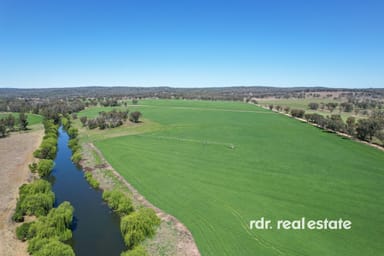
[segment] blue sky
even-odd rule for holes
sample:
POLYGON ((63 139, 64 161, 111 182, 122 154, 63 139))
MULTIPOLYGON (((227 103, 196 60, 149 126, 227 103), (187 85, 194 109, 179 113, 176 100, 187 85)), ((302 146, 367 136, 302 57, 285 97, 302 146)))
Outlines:
POLYGON ((23 87, 112 86, 163 86, 186 87, 229 86, 318 86, 341 87, 384 87, 384 1, 362 0, 304 0, 224 1, 196 0, 192 1, 142 0, 109 1, 67 0, 0 0, 0 87, 23 87))

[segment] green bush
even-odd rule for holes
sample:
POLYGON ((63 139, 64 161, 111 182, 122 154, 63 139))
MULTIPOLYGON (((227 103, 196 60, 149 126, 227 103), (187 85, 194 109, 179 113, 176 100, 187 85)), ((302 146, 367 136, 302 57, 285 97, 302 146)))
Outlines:
POLYGON ((63 243, 55 239, 39 238, 35 238, 31 240, 30 241, 28 247, 28 251, 31 255, 36 256, 75 256, 75 255, 72 249, 69 245, 63 243))
POLYGON ((20 222, 24 220, 23 216, 27 214, 28 215, 33 215, 37 216, 46 215, 53 206, 54 200, 55 199, 54 194, 51 190, 51 186, 49 182, 41 179, 29 184, 23 184, 19 189, 19 198, 16 206, 16 210, 12 218, 15 221, 20 222))
POLYGON ((68 130, 70 128, 71 124, 69 120, 67 118, 63 117, 61 119, 61 123, 65 130, 68 130))
POLYGON ((34 157, 42 159, 54 159, 56 155, 57 150, 56 143, 57 140, 55 140, 53 138, 49 138, 45 140, 43 140, 43 141, 39 148, 33 153, 34 157), (53 142, 54 141, 54 144, 53 142))
POLYGON ((60 241, 66 241, 72 237, 72 233, 70 227, 72 223, 73 215, 74 210, 72 206, 69 202, 63 202, 56 208, 51 209, 47 216, 43 216, 41 217, 31 225, 29 231, 33 237, 42 238, 54 238, 60 241))
POLYGON ((27 194, 21 202, 20 207, 24 215, 28 215, 41 216, 46 215, 52 207, 54 203, 54 195, 53 191, 48 193, 40 193, 28 195, 27 194))
POLYGON ((86 179, 93 188, 98 188, 100 184, 99 183, 95 178, 93 178, 92 174, 89 172, 85 172, 84 175, 86 179))
POLYGON ((140 245, 135 247, 131 250, 129 250, 125 252, 121 253, 121 256, 148 256, 148 254, 145 249, 145 248, 140 245))
POLYGON ((37 169, 38 173, 40 177, 46 176, 50 174, 54 166, 54 164, 53 160, 49 159, 42 159, 38 162, 37 169))
POLYGON ((39 179, 29 184, 24 184, 19 188, 19 192, 20 196, 21 197, 25 196, 29 194, 43 193, 47 193, 51 192, 51 185, 48 181, 40 179, 39 179))
POLYGON ((134 211, 133 205, 131 199, 121 192, 116 190, 111 190, 113 191, 104 191, 102 196, 104 200, 108 203, 109 207, 121 216, 123 216, 129 214, 134 211))
POLYGON ((68 143, 69 148, 70 147, 72 151, 78 151, 80 149, 79 140, 76 138, 72 139, 70 139, 68 143))
POLYGON ((78 135, 78 130, 79 129, 75 128, 72 127, 68 129, 67 132, 71 140, 72 139, 73 139, 77 137, 78 135))
POLYGON ((82 157, 80 151, 77 151, 73 152, 73 154, 71 158, 72 162, 77 163, 79 163, 81 161, 82 157))
POLYGON ((24 241, 29 239, 33 237, 30 236, 31 233, 29 232, 32 222, 28 222, 30 223, 23 223, 21 226, 17 227, 16 231, 16 235, 18 239, 24 241))
POLYGON ((40 146, 33 154, 36 158, 45 159, 54 159, 56 155, 57 149, 56 145, 57 143, 58 130, 58 126, 54 124, 52 120, 45 120, 44 123, 45 131, 45 135, 42 142, 40 146))
POLYGON ((32 173, 36 173, 38 165, 36 164, 38 163, 31 163, 33 164, 29 164, 28 166, 30 170, 32 173))
MULTIPOLYGON (((23 222, 24 220, 24 216, 23 212, 21 208, 17 206, 16 209, 16 210, 12 217, 12 220, 16 222, 23 222)), ((16 203, 19 204, 19 203, 20 202, 16 203)))
POLYGON ((147 208, 142 208, 137 211, 130 214, 122 218, 120 226, 121 231, 124 237, 124 241, 128 248, 132 248, 134 247, 143 241, 148 237, 152 237, 154 234, 158 225, 160 224, 160 220, 157 216, 153 209, 147 208))

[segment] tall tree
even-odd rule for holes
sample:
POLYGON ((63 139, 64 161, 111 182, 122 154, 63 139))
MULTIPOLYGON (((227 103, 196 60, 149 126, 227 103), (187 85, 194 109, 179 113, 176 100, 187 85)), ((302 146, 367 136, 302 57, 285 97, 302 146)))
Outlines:
POLYGON ((27 116, 25 113, 21 112, 19 115, 19 121, 20 129, 23 130, 27 130, 28 123, 27 116))
POLYGON ((11 114, 9 114, 6 118, 5 120, 7 128, 10 130, 13 130, 15 125, 16 121, 15 117, 11 114))
POLYGON ((351 116, 347 118, 346 123, 346 130, 349 135, 354 135, 356 126, 356 122, 355 117, 354 117, 351 116))
POLYGON ((140 118, 142 114, 140 113, 142 112, 136 111, 134 113, 133 111, 130 115, 130 116, 129 120, 132 122, 137 123, 139 122, 139 118, 140 118))
POLYGON ((4 120, 5 119, 0 119, 0 137, 4 137, 7 133, 7 129, 6 124, 4 120))

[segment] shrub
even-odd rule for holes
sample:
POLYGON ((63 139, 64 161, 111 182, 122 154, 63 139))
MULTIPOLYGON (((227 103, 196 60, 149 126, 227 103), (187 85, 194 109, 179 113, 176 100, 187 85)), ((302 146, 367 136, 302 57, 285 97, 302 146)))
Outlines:
MULTIPOLYGON (((24 215, 22 209, 21 210, 20 206, 16 206, 16 208, 15 212, 12 217, 12 220, 16 222, 23 222, 24 220, 24 215)), ((21 204, 20 203, 18 200, 17 205, 21 204)))
POLYGON ((75 151, 74 153, 73 151, 73 154, 71 158, 72 162, 77 163, 79 163, 81 161, 82 157, 80 152, 79 151, 75 151))
POLYGON ((318 103, 310 102, 308 105, 309 109, 313 110, 317 110, 319 108, 319 104, 318 103))
POLYGON ((129 117, 129 120, 132 122, 137 123, 139 122, 139 118, 142 116, 141 112, 137 111, 133 112, 132 112, 129 117))
POLYGON ((140 245, 137 245, 139 246, 135 246, 132 250, 129 250, 125 252, 121 253, 121 255, 119 256, 148 256, 148 254, 145 249, 145 248, 140 245))
POLYGON ((42 216, 47 214, 52 207, 54 203, 54 196, 53 192, 49 192, 51 193, 39 193, 30 195, 26 195, 24 198, 21 202, 20 207, 24 215, 29 215, 42 216))
POLYGON ((29 184, 23 184, 19 189, 20 197, 22 197, 29 194, 43 193, 47 193, 51 192, 51 184, 47 181, 40 179, 39 180, 35 180, 35 181, 29 184))
POLYGON ((81 147, 79 144, 79 140, 76 138, 72 139, 70 139, 68 143, 69 148, 71 148, 72 152, 78 151, 82 148, 81 147))
POLYGON ((19 198, 16 206, 16 210, 12 218, 15 221, 20 222, 24 220, 23 216, 26 214, 29 215, 33 215, 37 216, 46 215, 53 206, 54 200, 55 199, 54 194, 51 190, 51 186, 49 182, 44 180, 37 180, 32 183, 22 185, 19 189, 19 198))
POLYGON ((303 118, 303 117, 305 113, 305 111, 300 109, 293 109, 291 110, 291 114, 293 117, 302 118, 303 118))
POLYGON ((16 231, 16 235, 18 239, 24 241, 29 239, 33 237, 30 236, 30 232, 29 232, 31 224, 33 224, 33 222, 28 222, 30 223, 23 223, 21 226, 17 227, 16 231))
POLYGON ((85 172, 84 175, 86 179, 93 188, 98 188, 99 186, 99 182, 94 178, 93 177, 91 173, 89 172, 85 172))
POLYGON ((137 245, 148 237, 152 237, 154 235, 156 228, 160 223, 160 219, 156 215, 153 209, 147 208, 142 208, 137 211, 133 213, 122 218, 120 226, 121 231, 124 237, 124 241, 128 248, 132 248, 137 245))
POLYGON ((80 120, 84 128, 85 125, 86 127, 87 120, 87 116, 84 116, 80 117, 80 120))
POLYGON ((68 136, 71 138, 69 139, 73 139, 77 137, 78 135, 78 129, 72 127, 67 130, 68 136))
POLYGON ((66 241, 72 237, 72 233, 70 227, 72 223, 73 215, 73 209, 72 205, 68 202, 63 202, 56 208, 50 210, 47 216, 42 216, 35 222, 31 225, 29 230, 33 237, 42 238, 53 238, 57 239, 61 241, 66 241))
POLYGON ((109 207, 120 215, 123 216, 129 214, 134 211, 133 205, 131 199, 121 192, 116 190, 111 190, 113 191, 104 191, 103 194, 103 200, 104 200, 108 203, 109 207))
POLYGON ((50 174, 54 166, 54 164, 53 160, 47 159, 42 159, 38 162, 37 166, 37 170, 40 177, 46 176, 50 174))
POLYGON ((61 123, 64 128, 64 129, 68 130, 68 128, 69 128, 71 124, 69 120, 70 119, 68 119, 64 117, 61 118, 61 123))
POLYGON ((33 238, 35 239, 30 240, 28 247, 28 251, 31 255, 36 256, 75 256, 75 255, 72 249, 69 245, 63 243, 55 239, 49 239, 45 238, 43 239, 37 238, 33 238))
POLYGON ((36 173, 38 165, 36 164, 38 163, 31 163, 33 164, 29 164, 28 166, 30 170, 32 173, 36 173))

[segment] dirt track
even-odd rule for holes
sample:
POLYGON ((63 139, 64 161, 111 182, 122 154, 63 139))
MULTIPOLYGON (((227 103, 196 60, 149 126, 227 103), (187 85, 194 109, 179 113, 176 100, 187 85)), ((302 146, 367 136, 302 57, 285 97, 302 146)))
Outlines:
POLYGON ((43 130, 39 130, 31 132, 19 134, 16 133, 12 134, 8 137, 0 139, 0 256, 17 256, 28 255, 26 252, 26 244, 16 239, 15 232, 16 224, 12 222, 11 217, 15 208, 19 186, 28 181, 32 177, 28 168, 28 164, 32 162, 33 158, 32 152, 39 146, 43 136, 43 130))

